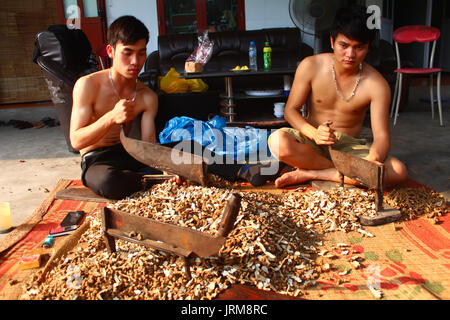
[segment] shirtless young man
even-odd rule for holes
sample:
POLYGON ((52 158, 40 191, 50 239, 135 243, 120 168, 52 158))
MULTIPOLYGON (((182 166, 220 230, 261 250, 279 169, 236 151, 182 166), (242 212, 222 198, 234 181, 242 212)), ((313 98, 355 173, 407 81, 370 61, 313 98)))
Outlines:
POLYGON ((141 82, 137 81, 137 77, 147 58, 146 46, 149 39, 148 30, 143 23, 131 16, 125 16, 116 20, 109 28, 107 51, 108 55, 113 61, 112 68, 96 72, 83 77, 76 82, 73 92, 73 104, 70 133, 71 142, 75 149, 79 150, 82 158, 82 180, 84 185, 90 188, 99 195, 112 199, 118 199, 142 189, 142 171, 147 169, 145 165, 137 161, 126 152, 120 142, 120 132, 122 124, 127 124, 142 112, 141 135, 143 140, 156 143, 154 120, 156 116, 158 107, 156 94, 141 82))
MULTIPOLYGON (((285 118, 293 128, 282 128, 269 136, 269 149, 281 161, 297 169, 281 176, 275 181, 275 185, 280 188, 288 185, 299 184, 311 180, 325 180, 339 182, 339 174, 332 163, 327 147, 332 145, 334 149, 353 154, 368 160, 385 164, 386 171, 385 182, 387 186, 399 184, 407 179, 407 171, 405 165, 397 159, 388 156, 390 148, 389 113, 391 94, 389 86, 381 74, 372 67, 363 61, 368 53, 370 44, 374 39, 376 31, 367 29, 368 16, 364 7, 354 7, 339 9, 330 36, 333 53, 320 54, 306 58, 299 64, 288 101, 285 108, 285 118), (369 147, 364 139, 359 139, 366 113, 369 107, 373 137, 373 144, 369 147), (299 111, 309 97, 309 114, 306 120, 299 111)), ((345 177, 345 183, 357 185, 357 181, 345 177)))
MULTIPOLYGON (((107 51, 108 55, 113 61, 113 66, 109 69, 96 72, 80 78, 75 85, 73 92, 73 106, 71 120, 70 136, 73 147, 81 152, 82 180, 83 184, 99 195, 109 199, 121 199, 147 187, 142 180, 143 174, 162 173, 137 161, 126 152, 120 141, 120 132, 122 123, 127 127, 133 119, 142 113, 141 128, 141 139, 148 142, 157 143, 155 128, 155 119, 158 109, 158 95, 145 85, 137 80, 138 75, 145 63, 147 56, 146 48, 149 38, 149 31, 142 22, 131 16, 123 16, 112 23, 108 31, 108 40, 107 51)), ((208 171, 232 182, 238 179, 246 180, 253 184, 263 184, 269 177, 259 175, 259 169, 254 175, 249 167, 242 164, 233 164, 229 161, 208 164, 208 171)), ((181 183, 180 177, 175 177, 174 182, 181 183)), ((166 147, 177 147, 173 144, 166 147)), ((193 146, 190 150, 198 150, 193 146)))

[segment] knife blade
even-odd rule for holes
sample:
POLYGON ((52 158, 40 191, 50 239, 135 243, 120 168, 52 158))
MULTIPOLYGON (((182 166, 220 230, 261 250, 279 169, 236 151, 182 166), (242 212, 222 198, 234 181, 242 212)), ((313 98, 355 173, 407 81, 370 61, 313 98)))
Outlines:
POLYGON ((375 163, 350 154, 335 150, 330 147, 329 151, 333 163, 338 171, 345 176, 353 179, 370 188, 377 189, 381 187, 382 183, 382 174, 384 171, 384 165, 375 163))
POLYGON ((137 160, 153 168, 180 176, 184 179, 200 183, 201 185, 206 186, 208 181, 207 176, 207 168, 206 163, 203 157, 190 153, 166 147, 152 143, 127 137, 122 126, 120 137, 121 142, 127 152, 137 160))

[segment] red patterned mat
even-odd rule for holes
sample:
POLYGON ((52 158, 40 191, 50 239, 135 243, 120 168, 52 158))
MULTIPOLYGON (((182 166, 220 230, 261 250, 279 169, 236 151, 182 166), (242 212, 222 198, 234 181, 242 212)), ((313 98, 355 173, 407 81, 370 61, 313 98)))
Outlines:
MULTIPOLYGON (((435 224, 424 217, 381 226, 364 228, 376 237, 364 237, 358 232, 343 233, 337 232, 325 235, 324 243, 330 246, 339 243, 349 244, 352 251, 361 255, 364 259, 362 268, 355 270, 350 267, 347 255, 337 248, 334 252, 338 258, 333 262, 334 270, 320 277, 316 286, 307 290, 308 295, 301 297, 308 299, 346 300, 365 299, 376 299, 369 287, 382 291, 382 299, 394 300, 427 299, 450 299, 450 215, 441 216, 439 224, 435 224)), ((29 273, 19 270, 19 261, 25 250, 38 248, 51 229, 59 224, 67 212, 74 210, 83 210, 89 214, 94 214, 106 204, 53 199, 42 219, 23 238, 0 255, 0 299, 14 299, 15 297, 6 292, 5 287, 10 287, 9 280, 24 277, 29 273)), ((279 299, 288 298, 264 292, 258 293, 257 289, 242 288, 238 286, 224 293, 218 298, 231 299, 279 299)), ((415 188, 424 187, 410 180, 404 187, 415 188)), ((66 187, 82 187, 80 181, 71 181, 66 187)), ((274 187, 266 186, 258 190, 264 191, 274 187)))
MULTIPOLYGON (((94 214, 97 210, 106 205, 97 203, 68 200, 58 200, 54 198, 55 191, 49 198, 52 198, 46 211, 42 216, 42 220, 33 226, 30 226, 30 230, 22 239, 0 254, 0 299, 9 298, 2 295, 2 292, 8 284, 9 280, 15 278, 20 274, 27 275, 33 271, 20 271, 19 266, 20 260, 25 251, 40 248, 44 240, 49 233, 51 229, 57 227, 68 212, 73 211, 83 210, 88 214, 94 214)), ((84 188, 80 181, 72 181, 62 180, 58 185, 66 186, 71 188, 76 187, 84 188)), ((55 241, 62 241, 60 237, 55 241)))

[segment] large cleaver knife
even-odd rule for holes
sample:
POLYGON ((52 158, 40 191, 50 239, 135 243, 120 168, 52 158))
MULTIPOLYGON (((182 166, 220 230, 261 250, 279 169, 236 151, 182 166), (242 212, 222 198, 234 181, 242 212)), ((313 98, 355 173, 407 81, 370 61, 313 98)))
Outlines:
POLYGON ((356 156, 335 150, 334 151, 330 145, 329 150, 332 161, 335 167, 341 175, 341 186, 344 186, 344 176, 346 176, 357 181, 363 185, 371 189, 374 189, 376 193, 376 207, 377 217, 361 216, 360 219, 361 224, 366 225, 379 225, 395 221, 401 218, 401 212, 385 204, 386 208, 383 208, 384 179, 385 173, 385 168, 383 164, 379 164, 360 158, 356 156))
POLYGON ((121 142, 127 152, 137 160, 153 168, 180 176, 184 179, 199 183, 205 187, 207 184, 207 167, 203 157, 190 153, 166 147, 148 142, 127 137, 122 126, 120 137, 121 142))
POLYGON ((384 165, 375 163, 350 154, 339 151, 333 150, 330 145, 329 150, 332 161, 335 167, 341 175, 341 185, 343 185, 344 176, 346 176, 357 181, 368 188, 376 190, 376 207, 378 211, 383 209, 384 174, 384 165))

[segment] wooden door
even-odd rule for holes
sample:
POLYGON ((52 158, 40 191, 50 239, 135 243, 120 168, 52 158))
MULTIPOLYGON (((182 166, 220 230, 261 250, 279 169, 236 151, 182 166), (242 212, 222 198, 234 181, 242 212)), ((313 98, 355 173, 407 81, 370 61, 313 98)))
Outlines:
POLYGON ((93 51, 96 52, 107 42, 106 36, 107 32, 106 16, 105 7, 105 0, 57 0, 58 9, 59 23, 75 27, 82 30, 85 33, 91 44, 93 51))

